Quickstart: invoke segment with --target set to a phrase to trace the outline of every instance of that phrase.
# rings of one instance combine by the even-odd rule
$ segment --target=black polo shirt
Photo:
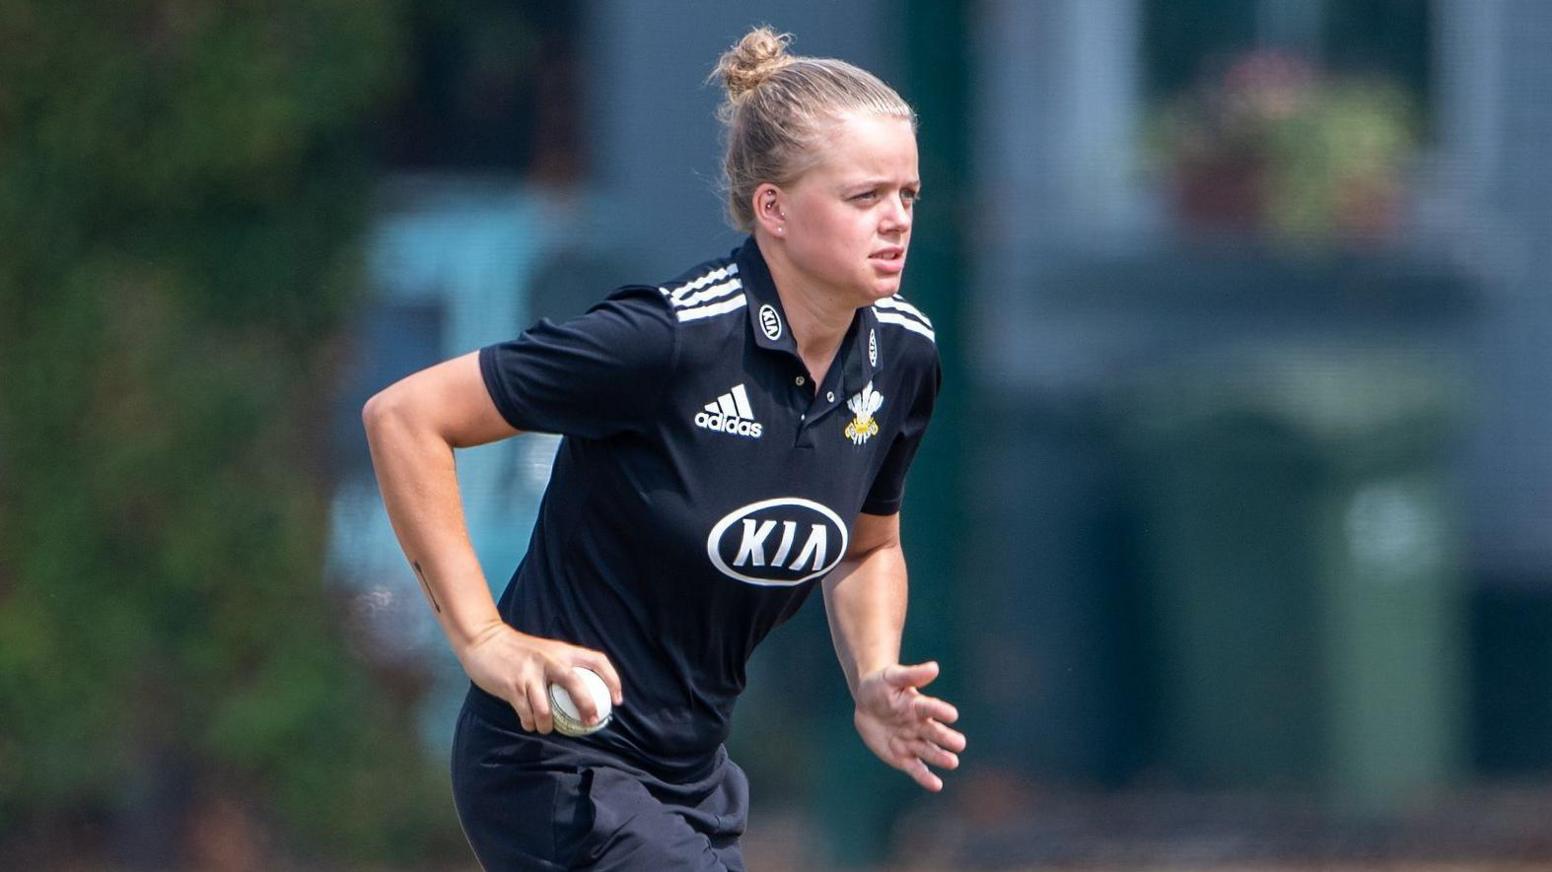
[[[918,310],[895,297],[859,311],[817,393],[799,357],[767,266],[752,238],[728,257],[704,263],[661,287],[628,285],[574,321],[538,323],[516,340],[483,348],[478,356],[485,383],[500,413],[519,430],[564,434],[526,555],[498,603],[503,618],[520,631],[606,651],[621,675],[626,700],[607,729],[578,741],[605,749],[668,777],[703,768],[725,738],[750,653],[769,631],[790,617],[844,554],[858,512],[887,515],[900,509],[904,477],[930,417],[941,377],[931,324]]]

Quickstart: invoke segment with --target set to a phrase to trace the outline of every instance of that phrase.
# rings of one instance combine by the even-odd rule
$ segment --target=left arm
[[[889,516],[863,514],[855,522],[848,554],[824,582],[826,610],[837,655],[856,704],[854,722],[865,744],[881,759],[908,774],[929,791],[942,790],[942,780],[927,767],[953,769],[958,767],[958,753],[965,749],[965,736],[947,725],[957,721],[957,710],[946,702],[919,692],[939,674],[936,662],[905,666],[898,662],[907,602],[907,571],[900,542],[898,513]]]

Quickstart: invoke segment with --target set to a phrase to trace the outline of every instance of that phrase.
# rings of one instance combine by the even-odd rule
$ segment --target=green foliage
[[[1414,99],[1403,88],[1386,79],[1337,75],[1318,69],[1299,57],[1260,51],[1240,58],[1220,79],[1207,80],[1164,105],[1153,120],[1150,143],[1161,168],[1173,176],[1179,209],[1187,220],[1257,230],[1275,241],[1302,246],[1381,241],[1394,231],[1404,190],[1406,168],[1416,149],[1418,122]]]
[[[347,649],[321,575],[327,488],[323,441],[336,335],[357,294],[355,251],[369,189],[366,125],[398,75],[402,16],[392,5],[368,0],[297,0],[260,4],[175,0],[81,3],[11,0],[0,9],[0,490],[0,820],[92,811],[110,816],[128,802],[125,786],[165,777],[168,760],[192,774],[195,796],[239,794],[243,804],[346,855],[412,848],[418,802],[441,803],[435,779],[396,770],[421,765],[403,717]]]

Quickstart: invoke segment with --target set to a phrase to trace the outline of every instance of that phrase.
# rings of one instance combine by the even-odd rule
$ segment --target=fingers
[[[514,700],[509,702],[516,713],[521,727],[525,731],[534,732],[534,724],[530,706],[526,694],[521,694]]]
[[[921,734],[924,739],[942,748],[955,753],[962,753],[967,746],[967,740],[963,733],[954,730],[935,720],[930,720],[922,727]]]
[[[550,683],[558,684],[567,691],[583,723],[589,725],[596,723],[600,713],[593,697],[576,668],[572,666],[558,664],[551,669],[547,678]]]
[[[910,744],[911,752],[919,761],[940,769],[953,770],[958,768],[960,762],[958,755],[941,747],[934,743],[927,741],[918,740]]]
[[[505,690],[504,696],[517,714],[520,725],[523,730],[531,732],[539,731],[539,721],[538,712],[541,707],[548,716],[547,700],[542,690],[535,694],[535,681],[520,678],[511,683]]]
[[[550,734],[553,729],[553,722],[548,700],[547,686],[544,681],[526,683],[525,689],[533,724],[532,729],[542,734]]]
[[[940,667],[936,661],[929,662],[909,666],[900,664],[891,665],[883,670],[883,677],[886,683],[897,688],[917,688],[926,686],[938,676]]]
[[[587,649],[583,649],[583,655],[578,658],[577,663],[590,669],[602,677],[610,691],[611,699],[614,705],[618,706],[623,704],[623,683],[608,657],[601,652]]]
[[[929,741],[896,737],[888,742],[890,757],[886,761],[911,777],[924,788],[935,793],[943,788],[942,779],[928,767],[931,766],[946,770],[956,770],[961,762],[958,755]]]
[[[940,769],[954,770],[958,768],[960,761],[958,755],[928,740],[902,737],[890,743],[891,750],[896,758],[896,765],[903,768],[913,760],[919,761]]]
[[[931,792],[940,792],[943,788],[943,782],[938,776],[931,772],[921,760],[914,758],[902,769],[921,786]]]
[[[463,666],[477,686],[508,701],[524,730],[548,735],[554,728],[548,690],[553,682],[565,688],[584,723],[596,724],[602,713],[576,667],[585,667],[598,675],[605,683],[614,706],[623,703],[623,688],[619,674],[604,653],[557,640],[528,636],[502,623],[499,631],[466,649]]]
[[[924,696],[916,696],[911,702],[914,714],[920,718],[934,720],[943,723],[955,723],[960,715],[955,707],[943,700],[937,698]]]
[[[599,720],[602,714],[575,667],[586,668],[602,678],[608,690],[611,703],[617,706],[623,703],[623,687],[619,675],[606,655],[593,649],[574,648],[570,666],[552,664],[554,675],[550,680],[560,684],[571,697],[584,723],[591,725]]]

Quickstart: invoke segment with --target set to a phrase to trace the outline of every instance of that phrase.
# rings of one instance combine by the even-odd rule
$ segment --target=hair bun
[[[777,71],[793,62],[786,50],[792,36],[787,33],[779,34],[768,26],[761,26],[752,30],[720,56],[714,75],[721,78],[731,101],[738,101]]]

